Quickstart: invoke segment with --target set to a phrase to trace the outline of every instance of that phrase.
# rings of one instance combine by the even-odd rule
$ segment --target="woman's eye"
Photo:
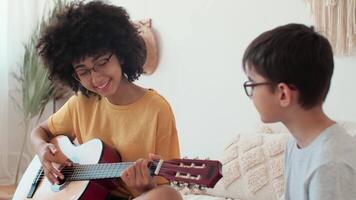
[[[101,66],[105,65],[108,61],[107,59],[103,59],[99,61],[94,65],[97,66]]]
[[[88,70],[79,70],[76,72],[78,76],[84,76],[90,73],[89,72]]]

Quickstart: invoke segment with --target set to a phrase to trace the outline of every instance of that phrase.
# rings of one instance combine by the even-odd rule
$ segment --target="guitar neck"
[[[74,164],[73,166],[64,168],[61,171],[66,178],[67,181],[74,181],[89,180],[100,179],[117,178],[121,176],[123,171],[127,168],[133,163],[131,162],[123,162],[119,163],[108,163],[92,164],[88,164],[80,165]]]

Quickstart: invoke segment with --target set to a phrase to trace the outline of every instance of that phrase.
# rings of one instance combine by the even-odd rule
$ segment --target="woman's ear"
[[[279,83],[277,86],[277,91],[280,104],[281,107],[285,108],[289,106],[294,102],[296,97],[294,92],[287,84],[283,83]]]

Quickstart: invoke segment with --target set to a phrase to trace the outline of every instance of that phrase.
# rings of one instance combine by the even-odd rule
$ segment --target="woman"
[[[58,183],[63,176],[57,169],[52,166],[53,162],[65,165],[71,165],[69,161],[56,158],[57,148],[49,143],[50,139],[58,135],[65,135],[82,143],[94,138],[98,138],[111,147],[115,148],[120,154],[123,161],[137,161],[131,166],[125,170],[121,177],[120,186],[106,199],[129,199],[133,198],[156,199],[181,199],[179,193],[169,186],[161,185],[168,182],[166,180],[150,177],[147,166],[148,160],[158,156],[151,155],[148,159],[150,153],[159,155],[164,159],[179,158],[179,145],[176,127],[172,110],[168,102],[154,90],[143,88],[133,83],[142,73],[146,52],[144,44],[137,31],[131,22],[127,13],[123,8],[97,1],[86,3],[80,2],[70,4],[59,14],[54,22],[46,27],[40,38],[37,46],[39,54],[50,73],[50,79],[59,79],[62,83],[70,86],[77,93],[69,99],[62,108],[34,129],[31,134],[31,139],[44,168],[45,175],[52,184]]]

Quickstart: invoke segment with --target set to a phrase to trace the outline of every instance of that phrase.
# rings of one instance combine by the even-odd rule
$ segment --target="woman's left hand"
[[[148,164],[149,160],[145,159],[138,159],[135,163],[126,169],[123,173],[121,177],[123,181],[128,187],[133,188],[137,190],[142,193],[152,189],[156,187],[156,183],[155,183],[153,178],[150,174],[150,172],[148,168]],[[159,156],[152,154],[149,155],[150,160],[155,159],[159,159]]]

